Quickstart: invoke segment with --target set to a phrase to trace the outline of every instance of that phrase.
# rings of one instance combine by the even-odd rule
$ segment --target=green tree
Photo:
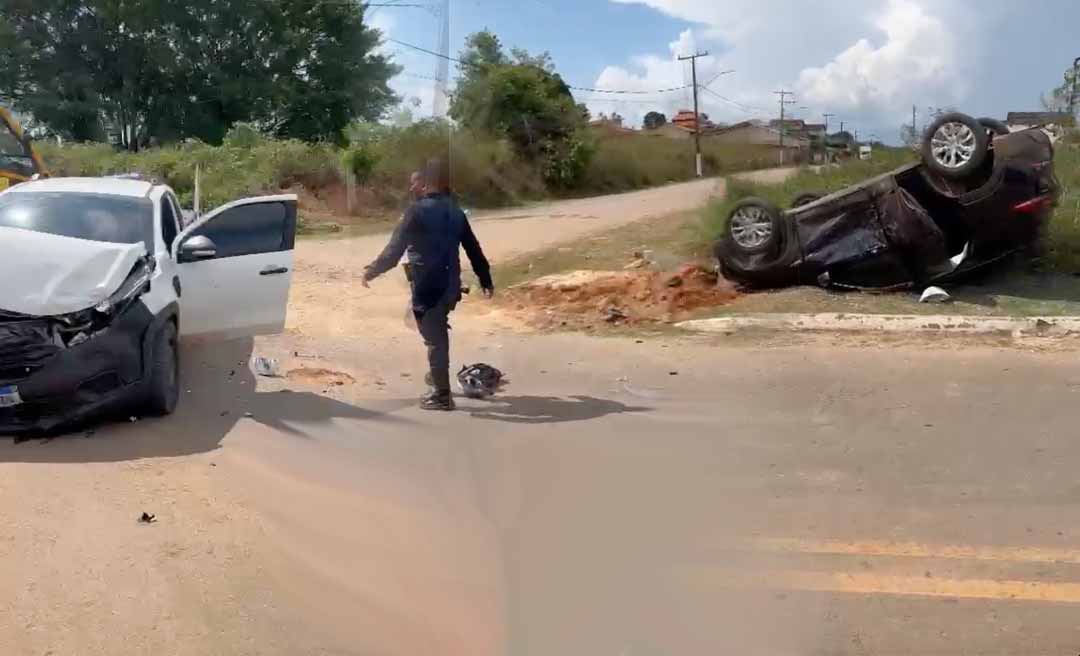
[[[644,125],[645,129],[656,129],[668,123],[667,118],[663,113],[656,111],[649,111],[644,117]]]
[[[556,72],[549,54],[532,55],[516,48],[508,55],[495,35],[486,30],[470,36],[460,57],[460,78],[450,106],[450,114],[462,127],[507,138],[521,156],[539,164],[549,184],[562,187],[573,186],[579,179],[592,153],[584,133],[589,114],[584,106],[576,104],[569,88]]]
[[[1049,92],[1049,94],[1042,95],[1042,104],[1048,111],[1061,112],[1068,112],[1070,107],[1070,103],[1074,88],[1077,83],[1077,70],[1074,68],[1069,68],[1064,75],[1062,84]],[[1076,86],[1077,91],[1077,97],[1076,102],[1080,106],[1080,85]]]
[[[274,135],[310,140],[340,139],[341,131],[354,119],[376,119],[397,100],[386,84],[398,69],[376,50],[381,34],[364,23],[364,5],[333,0],[0,0],[0,62],[6,75],[0,81],[0,96],[49,126],[55,132],[77,140],[96,140],[108,135],[132,150],[151,140],[173,140],[191,137],[218,144],[233,123],[247,121]]]

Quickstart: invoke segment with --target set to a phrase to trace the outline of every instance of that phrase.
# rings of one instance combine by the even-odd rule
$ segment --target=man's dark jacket
[[[449,294],[458,300],[461,288],[461,268],[458,249],[463,247],[479,280],[481,288],[493,289],[489,265],[464,213],[450,194],[439,193],[428,195],[411,205],[381,254],[365,270],[365,278],[370,280],[394,268],[405,253],[408,257],[413,310],[419,315],[434,307]]]

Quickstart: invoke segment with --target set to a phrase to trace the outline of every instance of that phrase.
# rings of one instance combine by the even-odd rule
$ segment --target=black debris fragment
[[[156,522],[156,517],[154,514],[150,514],[145,512],[144,511],[138,521],[141,523],[151,524]]]

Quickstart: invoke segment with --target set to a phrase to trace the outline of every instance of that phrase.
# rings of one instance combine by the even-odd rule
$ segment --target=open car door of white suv
[[[297,218],[297,198],[294,194],[243,199],[227,204],[201,217],[182,231],[172,246],[172,256],[178,267],[180,286],[180,331],[182,336],[233,338],[281,332],[284,328],[292,271]]]

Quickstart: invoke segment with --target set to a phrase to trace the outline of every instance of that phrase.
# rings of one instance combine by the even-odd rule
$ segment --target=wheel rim
[[[969,163],[974,158],[977,142],[976,135],[972,129],[964,123],[956,122],[946,122],[935,131],[931,139],[931,150],[932,156],[936,163],[948,169],[958,169]]]
[[[731,235],[736,244],[744,248],[755,248],[764,244],[771,238],[773,230],[772,220],[765,209],[757,206],[746,206],[736,210],[731,219]]]

